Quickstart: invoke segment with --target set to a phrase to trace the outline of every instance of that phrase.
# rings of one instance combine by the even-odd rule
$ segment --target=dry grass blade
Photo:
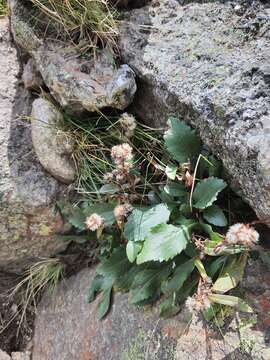
[[[99,41],[104,46],[107,44],[115,46],[118,33],[117,28],[116,15],[116,11],[108,2],[108,0],[30,0],[37,8],[41,14],[45,14],[52,22],[57,30],[58,33],[65,32],[74,42],[78,44],[85,41],[90,42],[91,46],[95,47]],[[37,20],[42,17],[37,16]]]
[[[20,311],[18,315],[20,316],[18,331],[19,331],[21,325],[25,318],[27,311],[30,307],[36,306],[37,301],[44,290],[54,291],[57,285],[62,278],[64,273],[64,264],[57,258],[46,258],[36,263],[29,268],[25,273],[23,278],[16,286],[11,293],[11,297],[18,293],[22,293],[22,298],[20,306]]]

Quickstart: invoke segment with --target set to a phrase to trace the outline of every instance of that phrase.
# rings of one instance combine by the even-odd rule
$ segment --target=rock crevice
[[[152,1],[149,6],[131,11],[122,25],[120,46],[123,58],[133,69],[138,76],[140,89],[135,99],[133,109],[152,126],[165,126],[169,115],[176,115],[193,125],[198,131],[205,145],[222,160],[231,181],[232,186],[250,205],[256,212],[259,218],[270,225],[270,134],[269,130],[270,114],[269,56],[270,50],[270,6],[255,0],[252,5],[244,4],[237,6],[234,1],[218,2],[191,2],[182,4],[176,0],[169,1]]]

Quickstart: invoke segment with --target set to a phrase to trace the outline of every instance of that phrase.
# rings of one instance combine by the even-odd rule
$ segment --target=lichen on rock
[[[121,29],[120,48],[124,61],[134,69],[139,79],[140,87],[133,106],[133,110],[152,126],[164,126],[169,115],[175,115],[193,125],[198,131],[205,145],[222,160],[233,187],[256,212],[260,220],[270,225],[270,160],[269,156],[270,142],[269,128],[270,106],[269,60],[270,46],[270,10],[268,2],[253,1],[253,2],[217,1],[162,1],[153,0],[148,6],[134,10],[127,14]]]
[[[43,167],[53,176],[58,180],[67,184],[71,183],[75,180],[76,174],[74,161],[72,160],[71,156],[73,148],[72,144],[72,140],[60,127],[61,121],[63,124],[63,116],[59,110],[57,110],[55,106],[46,100],[40,98],[34,101],[32,107],[31,119],[32,139],[34,148],[38,158]]]

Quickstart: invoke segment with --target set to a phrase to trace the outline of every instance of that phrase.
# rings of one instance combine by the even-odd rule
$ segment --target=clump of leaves
[[[214,157],[202,149],[201,143],[195,132],[189,126],[175,118],[170,118],[169,127],[164,136],[164,146],[158,157],[148,159],[148,168],[153,168],[156,179],[147,189],[147,203],[144,198],[132,203],[134,209],[127,218],[119,220],[115,215],[115,206],[122,202],[123,188],[116,184],[105,194],[101,203],[86,203],[75,209],[73,215],[69,218],[70,222],[82,232],[87,232],[87,219],[94,214],[99,216],[102,224],[95,234],[103,245],[100,258],[101,262],[89,293],[89,301],[93,301],[98,293],[102,292],[103,296],[99,306],[99,319],[103,318],[110,308],[112,292],[117,289],[129,292],[131,304],[142,305],[151,303],[162,297],[161,316],[175,315],[186,301],[189,310],[202,312],[207,319],[213,318],[223,305],[234,307],[241,311],[250,312],[253,310],[241,298],[226,294],[238,285],[243,276],[249,252],[258,239],[258,234],[251,226],[244,224],[237,224],[227,233],[228,220],[223,208],[219,206],[219,196],[227,186],[225,181],[218,177],[220,173],[220,165]],[[145,167],[138,167],[137,177],[145,178]]]
[[[41,23],[44,15],[51,20],[50,26],[54,28],[57,33],[63,34],[63,31],[73,41],[77,44],[84,43],[85,47],[96,47],[99,41],[105,46],[105,44],[110,44],[114,46],[118,32],[115,18],[116,16],[116,10],[110,5],[108,0],[30,0],[37,8],[41,14],[36,14],[36,19]]]
[[[8,11],[7,1],[5,0],[0,0],[0,16],[4,16],[7,15]]]

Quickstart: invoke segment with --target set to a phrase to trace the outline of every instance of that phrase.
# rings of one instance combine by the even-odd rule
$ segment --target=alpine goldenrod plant
[[[38,10],[39,14],[36,14],[36,18],[40,23],[44,18],[44,14],[50,21],[50,26],[55,28],[55,29],[58,34],[65,33],[76,43],[88,43],[87,47],[91,46],[96,47],[98,42],[101,42],[104,47],[107,44],[115,45],[115,41],[118,34],[116,16],[117,16],[115,8],[110,4],[108,0],[30,0]]]
[[[206,319],[213,319],[224,305],[246,312],[252,312],[251,307],[239,297],[228,293],[237,286],[242,279],[249,254],[257,245],[260,236],[250,223],[232,223],[233,218],[220,200],[228,184],[220,176],[220,163],[202,147],[200,140],[196,134],[186,123],[175,118],[169,118],[169,127],[162,140],[145,130],[143,139],[138,145],[134,139],[139,126],[131,115],[125,114],[119,120],[104,131],[101,139],[96,131],[97,141],[106,154],[106,162],[109,167],[104,168],[103,183],[98,183],[97,196],[85,201],[66,215],[80,234],[89,236],[94,234],[101,244],[100,264],[89,293],[89,301],[93,301],[98,293],[104,293],[99,305],[99,319],[103,318],[109,310],[113,291],[118,290],[129,292],[130,302],[137,305],[143,305],[152,303],[161,298],[161,316],[170,316],[179,312],[184,305],[193,313],[202,313]],[[112,129],[117,129],[116,136],[112,136]],[[119,136],[119,132],[124,131],[124,136]],[[111,140],[105,143],[106,136]],[[229,213],[230,223],[227,218]]]

